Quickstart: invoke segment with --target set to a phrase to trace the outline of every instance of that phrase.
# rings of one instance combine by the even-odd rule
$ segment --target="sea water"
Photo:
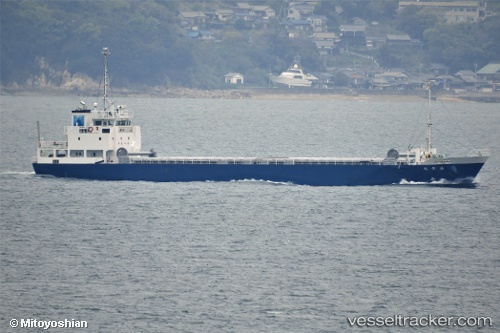
[[[64,140],[63,126],[70,124],[72,110],[78,107],[79,97],[1,96],[0,215],[0,332],[18,332],[10,320],[85,321],[88,329],[49,328],[51,332],[342,332],[352,330],[370,332],[377,328],[365,326],[350,327],[348,318],[405,316],[490,317],[494,326],[460,328],[449,326],[450,330],[492,332],[500,330],[500,182],[500,115],[498,104],[437,102],[433,115],[434,143],[441,153],[466,154],[471,148],[490,148],[492,154],[472,188],[417,184],[359,187],[313,187],[257,181],[170,183],[60,179],[34,176],[31,165],[37,141],[36,121],[40,120],[42,137],[48,140]],[[144,150],[154,149],[159,155],[182,156],[280,156],[383,157],[391,147],[399,150],[425,143],[427,101],[333,100],[240,100],[131,98],[118,99],[135,113],[135,123],[142,125]],[[415,328],[384,325],[383,332],[413,332]]]

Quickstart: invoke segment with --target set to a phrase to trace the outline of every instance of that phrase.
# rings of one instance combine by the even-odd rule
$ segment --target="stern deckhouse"
[[[104,47],[104,91],[102,104],[94,103],[92,109],[88,108],[85,102],[81,101],[79,107],[71,111],[71,124],[64,127],[65,141],[47,141],[39,138],[35,163],[74,164],[116,163],[125,161],[129,156],[140,155],[150,156],[155,154],[150,152],[141,152],[141,127],[132,125],[133,113],[127,110],[126,105],[115,105],[107,96],[108,77],[107,72],[107,60],[108,50]]]

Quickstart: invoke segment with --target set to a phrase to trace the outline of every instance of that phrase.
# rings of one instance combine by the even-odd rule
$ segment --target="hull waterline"
[[[217,165],[189,164],[69,164],[41,164],[33,163],[33,167],[37,175],[97,180],[120,180],[168,182],[209,181],[260,180],[317,186],[351,186],[399,184],[403,181],[429,183],[442,180],[450,182],[471,182],[481,170],[483,163],[446,165],[446,168],[433,170],[429,166],[417,165]]]

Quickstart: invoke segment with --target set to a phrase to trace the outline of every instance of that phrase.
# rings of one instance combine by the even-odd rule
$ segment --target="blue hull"
[[[180,164],[46,164],[32,163],[36,174],[60,177],[101,180],[121,180],[167,182],[216,181],[226,181],[250,179],[318,186],[350,186],[398,184],[402,181],[430,183],[434,181],[445,180],[451,182],[471,182],[479,172],[484,163],[464,164],[449,164],[443,167],[439,166],[434,167],[427,165],[256,165]]]

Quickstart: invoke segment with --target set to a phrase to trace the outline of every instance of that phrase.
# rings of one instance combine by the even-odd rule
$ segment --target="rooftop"
[[[482,68],[476,73],[478,74],[491,74],[500,73],[500,63],[490,63]]]

